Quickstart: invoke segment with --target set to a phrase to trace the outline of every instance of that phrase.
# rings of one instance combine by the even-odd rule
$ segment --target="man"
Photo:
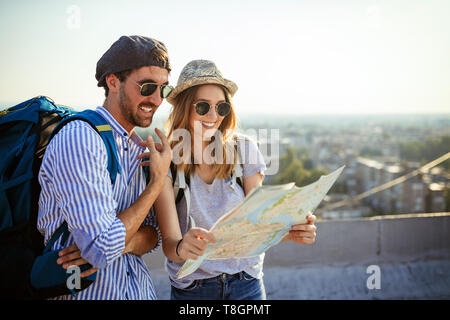
[[[57,228],[66,220],[71,233],[65,249],[60,252],[58,262],[64,268],[89,262],[94,267],[80,274],[85,277],[97,271],[96,280],[90,286],[74,295],[61,296],[56,299],[157,299],[148,268],[140,256],[160,245],[160,235],[152,205],[161,191],[170,165],[172,154],[166,138],[161,131],[155,130],[162,144],[155,144],[150,136],[144,143],[134,131],[135,126],[149,127],[155,111],[172,89],[168,84],[170,65],[165,45],[155,39],[139,36],[123,36],[113,44],[97,63],[96,77],[99,87],[104,87],[106,99],[103,106],[95,110],[111,124],[121,170],[112,186],[107,167],[107,152],[100,135],[84,121],[75,120],[64,126],[48,145],[40,170],[39,179],[42,189],[39,201],[38,227],[47,242]],[[147,184],[141,161],[138,156],[145,151],[146,146],[150,152],[150,178]],[[63,249],[58,241],[53,250]]]

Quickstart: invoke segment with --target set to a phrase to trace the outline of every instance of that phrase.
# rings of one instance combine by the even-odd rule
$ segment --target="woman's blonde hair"
[[[223,161],[220,163],[213,163],[213,169],[216,177],[220,179],[226,179],[231,176],[237,162],[237,152],[234,146],[236,142],[234,139],[234,134],[238,124],[237,116],[235,114],[231,96],[226,89],[220,86],[224,93],[226,101],[231,105],[230,113],[224,118],[218,130],[220,131],[222,139],[222,149]],[[190,126],[190,118],[191,106],[193,106],[194,101],[198,88],[202,85],[198,85],[189,88],[177,95],[175,99],[169,116],[164,126],[166,132],[172,149],[180,142],[174,141],[173,136],[175,130],[180,129],[184,129],[190,131],[191,139],[190,143],[193,147],[192,140],[194,136]],[[191,147],[191,153],[190,158],[183,154],[182,157],[186,160],[176,165],[177,170],[183,170],[186,176],[193,175],[195,171],[194,154],[193,155],[194,148]],[[232,154],[229,150],[233,150]]]

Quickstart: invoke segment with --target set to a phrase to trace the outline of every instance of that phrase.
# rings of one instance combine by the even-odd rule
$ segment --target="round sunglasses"
[[[151,95],[155,92],[159,85],[155,83],[144,83],[141,85],[132,79],[129,79],[132,81],[137,85],[140,87],[140,92],[141,96],[145,96],[146,97]],[[161,98],[167,98],[173,90],[174,89],[172,86],[168,85],[160,85],[161,88],[160,93]]]
[[[194,106],[195,110],[197,114],[202,116],[207,114],[212,106],[207,102],[205,101],[200,101],[194,104]],[[231,109],[231,105],[227,102],[221,102],[214,106],[215,107],[217,114],[223,117],[227,116],[230,113]]]

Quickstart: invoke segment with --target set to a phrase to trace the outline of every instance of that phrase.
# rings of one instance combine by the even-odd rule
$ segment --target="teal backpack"
[[[57,105],[47,97],[39,96],[0,112],[0,299],[41,299],[77,292],[67,288],[65,279],[71,275],[54,262],[58,253],[51,251],[52,244],[62,236],[62,244],[69,234],[66,222],[55,232],[44,249],[44,239],[37,229],[38,204],[40,189],[38,178],[39,170],[46,147],[53,136],[67,123],[74,120],[82,120],[88,122],[102,137],[108,153],[108,169],[113,185],[117,174],[121,171],[117,156],[116,148],[111,128],[105,119],[98,113],[92,110],[78,112],[68,107]],[[81,278],[81,290],[90,285],[95,279],[96,273],[87,278]],[[81,267],[82,271],[92,267],[87,264]]]

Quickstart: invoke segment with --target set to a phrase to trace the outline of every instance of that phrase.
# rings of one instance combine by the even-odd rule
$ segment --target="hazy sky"
[[[103,102],[104,91],[96,86],[95,69],[98,58],[122,35],[140,34],[153,37],[165,43],[168,48],[173,68],[170,80],[175,85],[182,67],[193,59],[209,59],[215,61],[226,77],[236,82],[239,87],[234,100],[238,113],[419,113],[450,112],[450,0],[393,0],[385,1],[363,0],[324,1],[320,0],[264,1],[231,0],[223,1],[136,1],[19,1],[0,1],[0,71],[0,101],[22,101],[37,95],[51,96],[57,103],[74,106],[79,109],[95,107]],[[160,109],[165,113],[171,108],[165,101]]]

